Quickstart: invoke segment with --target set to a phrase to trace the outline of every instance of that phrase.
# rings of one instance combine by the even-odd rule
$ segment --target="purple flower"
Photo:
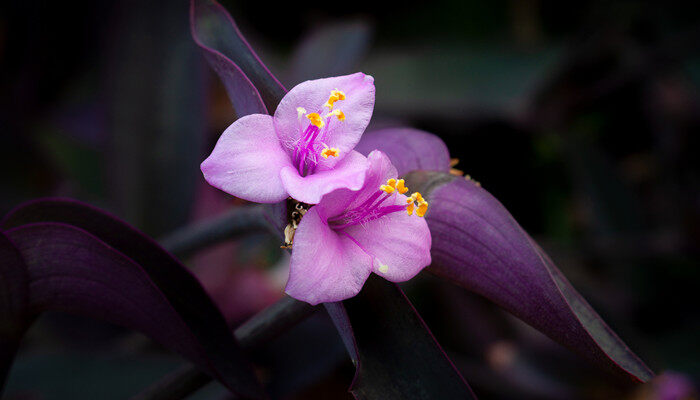
[[[386,156],[379,151],[374,151],[367,156],[369,164],[363,186],[357,191],[340,189],[326,195],[305,213],[294,235],[290,272],[286,292],[292,297],[312,304],[337,301],[352,297],[358,293],[372,271],[394,283],[409,280],[430,263],[431,234],[423,217],[429,205],[418,192],[408,197],[403,194],[408,191],[403,180],[397,180],[397,171]]]
[[[210,156],[202,163],[201,168],[205,178],[209,184],[237,197],[254,202],[275,203],[290,196],[299,201],[310,204],[317,204],[323,195],[340,188],[357,190],[362,187],[367,166],[366,158],[353,150],[369,122],[374,108],[375,89],[372,77],[360,72],[351,75],[307,81],[298,85],[288,92],[279,104],[273,116],[258,114],[247,115],[237,120],[224,131]]]

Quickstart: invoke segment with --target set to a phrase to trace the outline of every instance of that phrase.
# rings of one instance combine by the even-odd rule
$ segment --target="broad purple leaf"
[[[373,150],[380,150],[388,156],[397,169],[399,177],[414,170],[443,171],[447,173],[450,169],[450,157],[447,147],[440,138],[427,132],[412,128],[403,127],[388,128],[366,132],[362,137],[355,150],[366,156]]]
[[[0,232],[0,394],[1,394],[7,374],[10,368],[22,336],[29,323],[27,312],[28,300],[28,279],[26,268],[19,252],[7,236]]]
[[[443,173],[415,172],[406,177],[410,187],[424,194],[431,206],[426,216],[433,240],[431,251],[433,262],[428,271],[454,282],[491,300],[558,342],[601,366],[635,381],[647,381],[653,376],[652,372],[621,340],[571,285],[546,255],[517,223],[503,205],[486,191],[470,181]]]
[[[3,227],[22,253],[29,269],[30,281],[30,302],[37,311],[57,307],[89,316],[101,317],[142,331],[169,348],[179,352],[219,380],[231,390],[246,396],[261,396],[260,386],[219,311],[190,272],[148,237],[117,219],[95,208],[71,200],[47,199],[28,203],[11,212],[3,223]],[[48,272],[59,274],[57,279],[40,280],[41,286],[34,282]]]
[[[326,303],[326,308],[334,322],[356,366],[356,374],[350,389],[356,399],[471,399],[475,398],[470,388],[439,345],[417,312],[398,286],[373,275],[368,279],[359,295],[341,303]]]
[[[364,20],[350,20],[348,21],[339,21],[332,24],[318,28],[309,33],[300,43],[294,54],[290,63],[291,72],[289,82],[294,84],[312,79],[345,75],[353,72],[367,52],[372,34],[372,26]]]
[[[265,66],[243,36],[232,18],[223,6],[213,0],[191,0],[191,21],[192,34],[197,44],[205,50],[208,60],[221,78],[225,85],[239,117],[251,113],[267,113],[260,108],[273,112],[286,91],[283,86]],[[263,99],[264,105],[258,103],[259,97]]]

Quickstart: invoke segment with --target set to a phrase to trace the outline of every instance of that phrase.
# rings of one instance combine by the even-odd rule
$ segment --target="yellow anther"
[[[345,115],[341,110],[337,110],[337,109],[325,115],[325,119],[326,118],[333,116],[337,116],[338,120],[343,121],[345,120]]]
[[[423,217],[427,211],[428,207],[428,203],[427,202],[424,202],[420,203],[416,212],[416,215],[420,217]]]
[[[397,181],[396,188],[399,192],[399,193],[403,194],[407,192],[408,190],[409,189],[405,186],[405,182],[404,179],[401,179]]]
[[[382,264],[380,261],[379,263],[379,271],[382,273],[386,273],[388,270],[388,265]]]
[[[393,186],[387,185],[382,185],[381,184],[380,189],[388,194],[389,194],[393,193],[395,189]]]
[[[298,116],[300,117],[305,114],[306,114],[306,109],[302,107],[297,107]]]
[[[339,155],[339,149],[337,148],[324,148],[321,153],[321,156],[325,159],[327,159],[329,156],[336,157]]]
[[[380,188],[381,190],[387,192],[385,193],[389,194],[393,193],[396,188],[396,179],[390,178],[392,179],[388,179],[385,185],[381,185]]]
[[[416,212],[416,216],[423,217],[427,211],[428,207],[428,202],[423,199],[422,195],[418,192],[414,192],[407,200],[408,205],[407,206],[407,211],[409,215],[412,215],[416,204],[418,205]]]
[[[332,110],[335,102],[341,100],[345,100],[346,96],[345,95],[342,91],[335,89],[336,90],[332,90],[328,100],[324,105],[326,108],[327,106],[329,110]]]
[[[321,117],[318,113],[311,113],[306,115],[306,116],[310,121],[311,123],[319,128],[323,127],[325,123]]]

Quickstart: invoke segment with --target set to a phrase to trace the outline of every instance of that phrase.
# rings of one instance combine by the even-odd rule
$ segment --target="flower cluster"
[[[224,131],[211,155],[200,165],[205,179],[212,185],[230,194],[253,202],[274,203],[290,198],[298,209],[285,232],[288,247],[292,249],[290,273],[286,291],[290,296],[313,304],[342,300],[356,295],[372,272],[394,282],[409,280],[430,263],[431,235],[423,218],[429,206],[418,191],[406,197],[408,189],[387,156],[378,150],[370,152],[366,157],[354,150],[369,122],[373,111],[375,89],[372,77],[361,73],[350,75],[303,82],[290,90],[277,107],[274,116],[255,114],[240,118]]]

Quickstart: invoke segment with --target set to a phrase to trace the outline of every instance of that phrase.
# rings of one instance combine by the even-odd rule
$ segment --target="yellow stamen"
[[[337,116],[338,120],[343,121],[345,120],[345,114],[340,110],[337,109],[325,115],[326,119],[327,118],[334,115]]]
[[[380,261],[379,263],[379,271],[382,273],[386,273],[388,270],[388,265],[382,264]]]
[[[393,193],[396,188],[396,179],[390,178],[392,179],[388,179],[385,185],[381,185],[380,188],[381,190],[387,192],[385,193],[389,194]]]
[[[382,185],[381,184],[380,189],[388,194],[390,194],[394,192],[395,188],[391,186],[387,185]]]
[[[341,100],[345,100],[346,98],[345,93],[337,89],[334,90],[332,90],[328,100],[324,105],[326,108],[327,106],[329,110],[332,110],[335,102]]]
[[[426,202],[422,202],[424,203],[420,203],[416,212],[416,215],[420,217],[423,217],[427,211],[428,207],[428,203]]]
[[[306,114],[306,109],[302,107],[297,107],[298,116],[301,117],[301,116]]]
[[[311,123],[319,128],[322,128],[325,124],[321,117],[318,113],[311,113],[306,115],[306,116],[310,121]]]
[[[322,150],[321,155],[324,159],[327,159],[329,156],[336,157],[339,155],[339,149],[337,148],[326,148]]]
[[[409,189],[405,186],[405,182],[404,179],[401,179],[397,181],[396,189],[402,194],[406,193],[408,190]]]
[[[418,205],[416,212],[416,216],[423,217],[427,211],[428,207],[428,202],[423,199],[422,195],[418,192],[414,192],[407,200],[408,206],[407,204],[407,209],[408,215],[412,215],[416,204]]]

